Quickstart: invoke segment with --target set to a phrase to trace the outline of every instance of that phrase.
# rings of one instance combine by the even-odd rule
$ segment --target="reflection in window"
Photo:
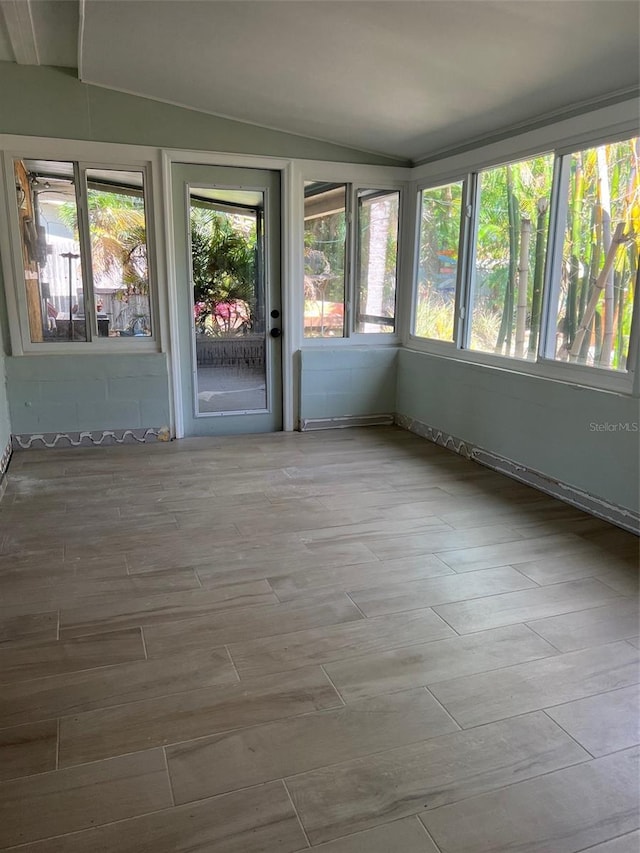
[[[463,189],[463,181],[439,187],[423,190],[421,194],[420,233],[416,303],[413,330],[413,334],[419,337],[445,341],[454,341],[454,325]]]
[[[143,177],[141,172],[88,169],[86,173],[92,273],[98,335],[113,337],[147,337],[151,335],[151,317],[149,291],[149,276]]]
[[[95,337],[147,337],[151,335],[149,277],[143,172],[102,169],[80,170],[77,163],[34,160],[16,160],[14,166],[25,281],[25,295],[31,342],[51,342],[88,341]],[[80,228],[78,180],[86,180],[88,226]],[[91,253],[90,264],[84,253],[89,247]]]
[[[74,165],[68,162],[17,160],[14,166],[25,282],[26,305],[31,341],[37,343],[48,341],[87,341],[83,279],[83,268],[79,240]]]
[[[193,328],[196,363],[196,415],[267,409],[266,312],[264,257],[264,195],[262,191],[234,190],[219,188],[190,187],[190,241],[193,290]]]
[[[539,334],[548,226],[548,213],[553,172],[553,155],[543,155],[536,158],[500,166],[478,173],[478,208],[475,247],[474,294],[472,310],[470,349],[513,357],[535,359]]]
[[[626,369],[640,246],[640,139],[636,138],[576,152],[568,157],[569,166],[566,225],[564,235],[562,272],[556,314],[555,359],[619,371]]]
[[[397,265],[399,210],[399,191],[358,190],[358,287],[357,291],[358,305],[356,331],[368,333],[392,333],[395,328],[395,308]]]
[[[342,337],[344,332],[345,274],[346,242],[346,209],[347,189],[345,184],[330,184],[313,182],[305,185],[304,196],[304,222],[305,226],[304,245],[305,272],[304,277],[304,336],[309,337]]]

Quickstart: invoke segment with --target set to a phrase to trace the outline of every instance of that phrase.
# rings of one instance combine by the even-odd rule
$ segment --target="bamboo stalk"
[[[588,274],[583,283],[583,293],[581,297],[581,316],[585,316],[588,299],[592,293],[597,279],[598,269],[602,253],[602,218],[600,205],[596,202],[592,209],[592,228],[591,257]],[[587,334],[585,334],[577,360],[583,363],[587,362],[588,354],[595,328],[591,321]]]
[[[536,354],[540,323],[545,255],[546,231],[546,219],[548,204],[548,198],[539,198],[537,205],[538,214],[536,227],[535,259],[531,313],[531,325],[528,350],[530,354]]]
[[[602,211],[602,222],[603,250],[607,255],[611,241],[611,210],[608,168],[605,146],[600,146],[597,150],[598,180],[599,198]],[[613,265],[608,272],[604,284],[604,316],[602,345],[599,360],[600,364],[608,366],[610,362],[613,343],[614,314]]]
[[[518,275],[518,299],[516,321],[515,344],[514,357],[523,358],[524,350],[526,330],[526,321],[528,300],[529,249],[532,226],[531,220],[522,217]]]
[[[511,166],[506,166],[506,186],[508,221],[509,251],[509,259],[507,279],[505,289],[503,310],[498,337],[495,349],[495,353],[501,353],[506,341],[506,352],[509,353],[513,323],[514,292],[515,278],[517,263],[518,204],[513,189]]]
[[[584,191],[584,174],[581,154],[576,160],[573,182],[574,188],[570,211],[570,227],[571,249],[568,286],[566,319],[567,345],[571,347],[575,335],[579,314],[579,284],[581,237],[581,222]]]
[[[573,359],[579,354],[584,336],[593,319],[600,296],[606,285],[607,278],[612,270],[618,247],[626,241],[624,233],[624,223],[620,222],[617,226],[608,250],[603,267],[599,275],[581,321],[568,356]]]

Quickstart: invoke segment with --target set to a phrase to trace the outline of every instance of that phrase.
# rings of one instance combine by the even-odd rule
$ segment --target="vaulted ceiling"
[[[639,6],[636,0],[313,0],[69,0],[1,0],[0,60],[79,67],[80,80],[246,122],[414,161],[540,120],[544,121],[601,100],[633,93],[640,83],[639,40]]]

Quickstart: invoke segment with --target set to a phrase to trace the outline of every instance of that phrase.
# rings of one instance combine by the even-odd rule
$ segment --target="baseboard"
[[[13,449],[11,440],[10,438],[0,456],[0,501],[6,490],[6,475],[12,455]]]
[[[14,449],[29,449],[82,447],[130,444],[171,440],[168,427],[151,427],[149,428],[91,431],[55,433],[54,432],[35,434],[12,434],[12,445]]]
[[[318,418],[300,419],[299,426],[300,431],[324,430],[330,429],[369,426],[392,425],[394,422],[394,414],[381,414],[379,415],[356,415],[328,418]]]
[[[640,536],[640,515],[630,510],[607,502],[576,487],[554,479],[547,475],[465,441],[407,416],[396,414],[395,423],[399,426],[460,455],[545,493],[586,512]]]

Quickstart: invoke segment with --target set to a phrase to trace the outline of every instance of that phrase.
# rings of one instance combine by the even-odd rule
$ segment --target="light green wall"
[[[349,148],[242,123],[79,82],[73,70],[49,67],[19,66],[13,63],[0,62],[0,133],[144,145],[156,147],[190,149],[384,165],[398,165],[398,161]]]
[[[45,357],[7,357],[6,364],[12,430],[15,434],[90,431],[160,427],[169,425],[169,399],[167,361],[165,354],[116,355],[58,355],[52,353]]]
[[[631,431],[594,431],[592,424],[640,424],[640,406],[637,398],[552,381],[402,349],[399,358],[396,410],[400,413],[581,490],[617,506],[638,512],[640,483],[640,433]]]
[[[379,414],[393,414],[395,410],[396,386],[396,367],[399,350],[392,347],[324,347],[301,350],[300,419],[331,418]]]
[[[81,83],[70,69],[20,66],[12,63],[0,63],[0,133],[190,149],[397,166],[397,161],[340,146],[265,129]],[[51,351],[47,357],[8,358],[6,363],[13,433],[20,434],[164,426],[169,423],[168,365],[164,355],[124,356],[63,356]],[[371,380],[354,394],[360,409],[394,396],[382,379],[384,390],[374,390],[377,367],[371,371]],[[0,371],[0,439],[9,432],[8,416],[3,418],[4,371]],[[350,393],[351,372],[342,372],[346,393]],[[335,391],[332,412],[341,410]],[[6,324],[6,313],[0,304],[0,323]],[[310,394],[315,404],[328,395]]]

